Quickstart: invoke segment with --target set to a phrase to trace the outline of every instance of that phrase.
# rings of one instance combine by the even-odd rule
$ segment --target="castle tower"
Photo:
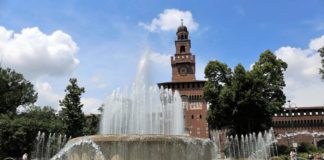
[[[185,128],[186,131],[190,136],[204,138],[208,138],[208,126],[206,118],[207,118],[207,104],[203,98],[203,87],[206,81],[202,80],[196,80],[195,73],[195,56],[191,52],[191,42],[189,37],[189,33],[186,26],[181,23],[177,30],[176,34],[177,36],[175,42],[175,54],[171,58],[172,78],[172,82],[168,82],[158,83],[159,87],[167,88],[179,91],[182,98],[184,110]]]
[[[187,29],[187,27],[182,24],[178,27],[177,32],[177,40],[175,41],[175,45],[176,51],[175,55],[171,57],[172,75],[172,81],[193,81],[196,79],[195,76],[195,56],[191,54],[190,50],[191,46],[191,42],[189,38],[189,33]]]

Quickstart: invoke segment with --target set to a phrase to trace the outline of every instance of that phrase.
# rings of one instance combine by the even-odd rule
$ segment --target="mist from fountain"
[[[182,102],[179,93],[168,89],[159,88],[156,84],[152,86],[147,86],[149,77],[148,75],[149,71],[149,54],[147,53],[141,58],[135,81],[130,90],[124,89],[125,90],[119,89],[115,90],[109,97],[104,106],[104,112],[101,121],[100,134],[153,134],[176,135],[184,135],[184,126]]]

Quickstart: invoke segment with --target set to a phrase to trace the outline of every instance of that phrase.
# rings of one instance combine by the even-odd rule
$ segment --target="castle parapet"
[[[195,55],[187,54],[183,54],[179,55],[171,56],[171,64],[180,63],[195,63]]]

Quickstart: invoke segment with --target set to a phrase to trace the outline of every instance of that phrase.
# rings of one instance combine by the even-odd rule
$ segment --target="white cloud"
[[[311,40],[310,45],[309,43],[309,48],[315,50],[317,50],[324,46],[324,35],[321,36],[321,37]]]
[[[169,67],[171,62],[171,58],[170,60],[171,55],[162,54],[154,52],[150,54],[149,57],[149,58],[154,64],[161,65],[164,67]]]
[[[61,110],[61,106],[59,106],[59,100],[62,100],[64,97],[65,92],[60,93],[62,94],[56,93],[53,89],[53,88],[50,83],[46,82],[37,81],[35,87],[36,91],[37,91],[39,96],[36,105],[43,106],[50,106],[56,110]],[[85,114],[95,113],[99,113],[98,108],[100,107],[103,102],[103,101],[96,98],[88,97],[82,97],[81,99],[81,103],[84,105],[82,109]]]
[[[321,66],[321,59],[317,51],[320,46],[324,46],[324,36],[311,40],[309,44],[309,48],[305,49],[290,47],[291,46],[283,47],[279,48],[275,53],[278,57],[287,62],[288,66],[285,76],[286,86],[284,91],[288,99],[295,103],[298,106],[313,106],[324,105],[324,83],[321,79],[321,77],[319,74],[319,69]]]
[[[104,102],[100,100],[95,98],[82,98],[81,101],[82,105],[83,103],[84,105],[82,109],[85,114],[95,113],[99,113],[98,109],[103,103]]]
[[[50,106],[56,110],[60,110],[59,104],[59,100],[63,99],[63,95],[56,93],[55,92],[52,87],[48,82],[45,82],[37,81],[35,87],[35,88],[38,93],[38,100],[36,104],[42,106]]]
[[[183,11],[176,9],[166,9],[162,12],[164,13],[160,13],[157,18],[154,18],[151,23],[148,24],[141,22],[138,24],[146,29],[151,32],[166,31],[176,30],[179,26],[181,23],[181,19],[183,19],[184,26],[185,24],[191,32],[192,31],[197,30],[199,25],[197,24],[199,23],[195,22],[190,11]]]
[[[41,76],[47,75],[52,76],[60,76],[68,74],[75,70],[76,66],[79,64],[79,60],[75,56],[78,50],[77,44],[72,40],[71,36],[67,34],[62,31],[58,30],[48,35],[40,31],[38,27],[26,28],[22,29],[21,33],[16,33],[1,26],[0,27],[0,57],[2,62],[2,66],[12,68],[19,72],[23,73],[26,77],[30,78],[35,79]]]

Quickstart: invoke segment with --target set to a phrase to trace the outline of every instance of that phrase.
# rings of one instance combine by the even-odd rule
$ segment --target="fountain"
[[[237,159],[260,160],[269,160],[274,156],[278,156],[276,143],[277,141],[274,135],[272,127],[267,131],[256,133],[252,133],[244,135],[232,135],[227,137],[225,142],[222,147],[225,151],[226,157],[229,159]],[[216,139],[218,138],[220,133],[216,131],[212,131],[211,133],[213,141],[215,142],[219,141]],[[217,145],[220,146],[222,145]]]
[[[100,128],[100,135],[87,136],[75,138],[69,141],[61,151],[52,158],[53,160],[68,159],[78,160],[85,159],[108,160],[199,160],[210,160],[215,159],[215,145],[211,140],[190,137],[184,133],[184,126],[182,102],[179,93],[167,89],[159,88],[155,85],[147,87],[147,78],[148,68],[148,54],[145,54],[141,60],[136,78],[131,90],[122,90],[118,89],[113,92],[106,102]]]
[[[45,132],[41,132],[39,131],[35,140],[35,144],[34,149],[31,156],[33,158],[31,159],[43,160],[47,160],[49,159],[61,149],[62,149],[68,140],[72,138],[70,136],[69,139],[66,135],[62,134],[58,134],[52,133],[46,134]]]

